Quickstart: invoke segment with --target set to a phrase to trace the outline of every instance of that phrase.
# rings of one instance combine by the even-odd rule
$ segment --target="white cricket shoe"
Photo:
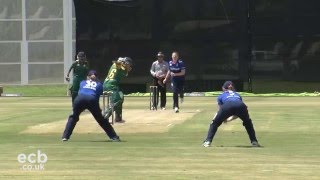
[[[111,141],[114,142],[121,142],[120,137],[118,136],[111,138]]]
[[[211,146],[211,142],[206,140],[206,141],[203,142],[203,146],[206,147],[210,147]]]
[[[179,112],[179,108],[177,107],[174,108],[175,113],[178,113]]]

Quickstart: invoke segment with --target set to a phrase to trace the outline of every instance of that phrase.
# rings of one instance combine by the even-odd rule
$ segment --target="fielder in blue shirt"
[[[79,91],[77,96],[74,101],[73,109],[73,113],[69,117],[62,137],[62,141],[68,141],[79,119],[80,114],[87,108],[91,113],[95,119],[111,140],[115,142],[119,142],[120,140],[113,128],[109,123],[108,119],[104,119],[102,115],[99,103],[99,99],[103,92],[103,87],[102,83],[97,80],[97,75],[96,71],[92,70],[88,72],[87,80],[81,81]]]
[[[173,94],[173,107],[175,112],[178,113],[179,111],[179,102],[178,100],[180,95],[180,99],[181,103],[183,102],[184,94],[184,87],[186,68],[184,62],[180,59],[179,58],[179,53],[175,51],[172,54],[172,59],[169,63],[169,70],[163,82],[166,83],[169,76],[171,77],[171,83]]]
[[[219,107],[219,109],[217,113],[213,119],[208,132],[207,137],[203,143],[204,148],[205,147],[209,147],[211,144],[215,134],[219,126],[224,122],[226,122],[234,119],[239,117],[243,122],[243,126],[244,126],[249,136],[252,146],[256,147],[260,147],[260,146],[256,137],[254,128],[247,109],[247,106],[243,103],[242,98],[235,90],[234,85],[232,81],[227,81],[223,84],[222,88],[223,92],[222,94],[218,96],[217,100]]]

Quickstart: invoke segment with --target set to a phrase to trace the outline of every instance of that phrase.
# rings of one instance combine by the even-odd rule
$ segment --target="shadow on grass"
[[[121,143],[126,142],[128,141],[122,140],[119,142],[115,142],[111,140],[93,140],[88,142],[98,142],[96,143],[102,142],[115,143]]]
[[[123,143],[128,141],[122,140],[119,142],[114,141],[110,140],[106,139],[108,140],[87,140],[89,141],[83,140],[72,140],[74,141],[70,140],[66,141],[60,141],[63,143],[73,143],[71,142],[78,143],[85,143],[89,142],[102,143]]]
[[[223,147],[223,148],[227,147],[240,148],[264,148],[264,146],[255,147],[250,145],[242,145],[228,146],[221,145],[219,146],[212,146],[218,148],[219,147]]]
[[[234,146],[234,147],[247,148],[264,148],[264,146],[254,147],[255,146],[246,145],[248,146],[239,145],[238,146]]]

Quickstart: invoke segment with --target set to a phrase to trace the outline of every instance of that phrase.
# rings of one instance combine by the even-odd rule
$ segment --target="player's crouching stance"
[[[249,136],[252,146],[256,147],[260,147],[260,146],[256,137],[254,128],[247,109],[247,106],[243,103],[242,98],[235,90],[233,83],[230,81],[226,81],[222,87],[223,92],[220,96],[219,94],[217,101],[218,101],[219,109],[217,113],[213,119],[209,129],[207,137],[203,144],[204,147],[209,147],[211,144],[215,134],[218,128],[223,122],[227,122],[232,120],[238,117],[243,121],[243,125],[245,128]]]
[[[67,141],[70,137],[79,119],[80,114],[86,109],[88,109],[98,123],[106,133],[111,140],[115,142],[119,142],[120,140],[113,128],[106,119],[102,116],[100,107],[99,103],[99,99],[103,92],[102,82],[97,81],[97,75],[96,71],[89,71],[88,75],[87,80],[85,80],[80,83],[80,88],[77,96],[74,101],[73,112],[69,117],[62,137],[62,141]]]

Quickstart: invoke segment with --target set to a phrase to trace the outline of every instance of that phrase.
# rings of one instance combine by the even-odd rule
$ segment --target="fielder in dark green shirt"
[[[86,79],[89,69],[88,60],[87,62],[86,56],[84,52],[79,52],[77,55],[77,59],[71,66],[68,71],[66,78],[67,81],[70,81],[69,75],[72,70],[73,70],[73,78],[72,85],[70,89],[72,97],[72,105],[73,103],[75,98],[78,94],[79,89],[81,81]]]

